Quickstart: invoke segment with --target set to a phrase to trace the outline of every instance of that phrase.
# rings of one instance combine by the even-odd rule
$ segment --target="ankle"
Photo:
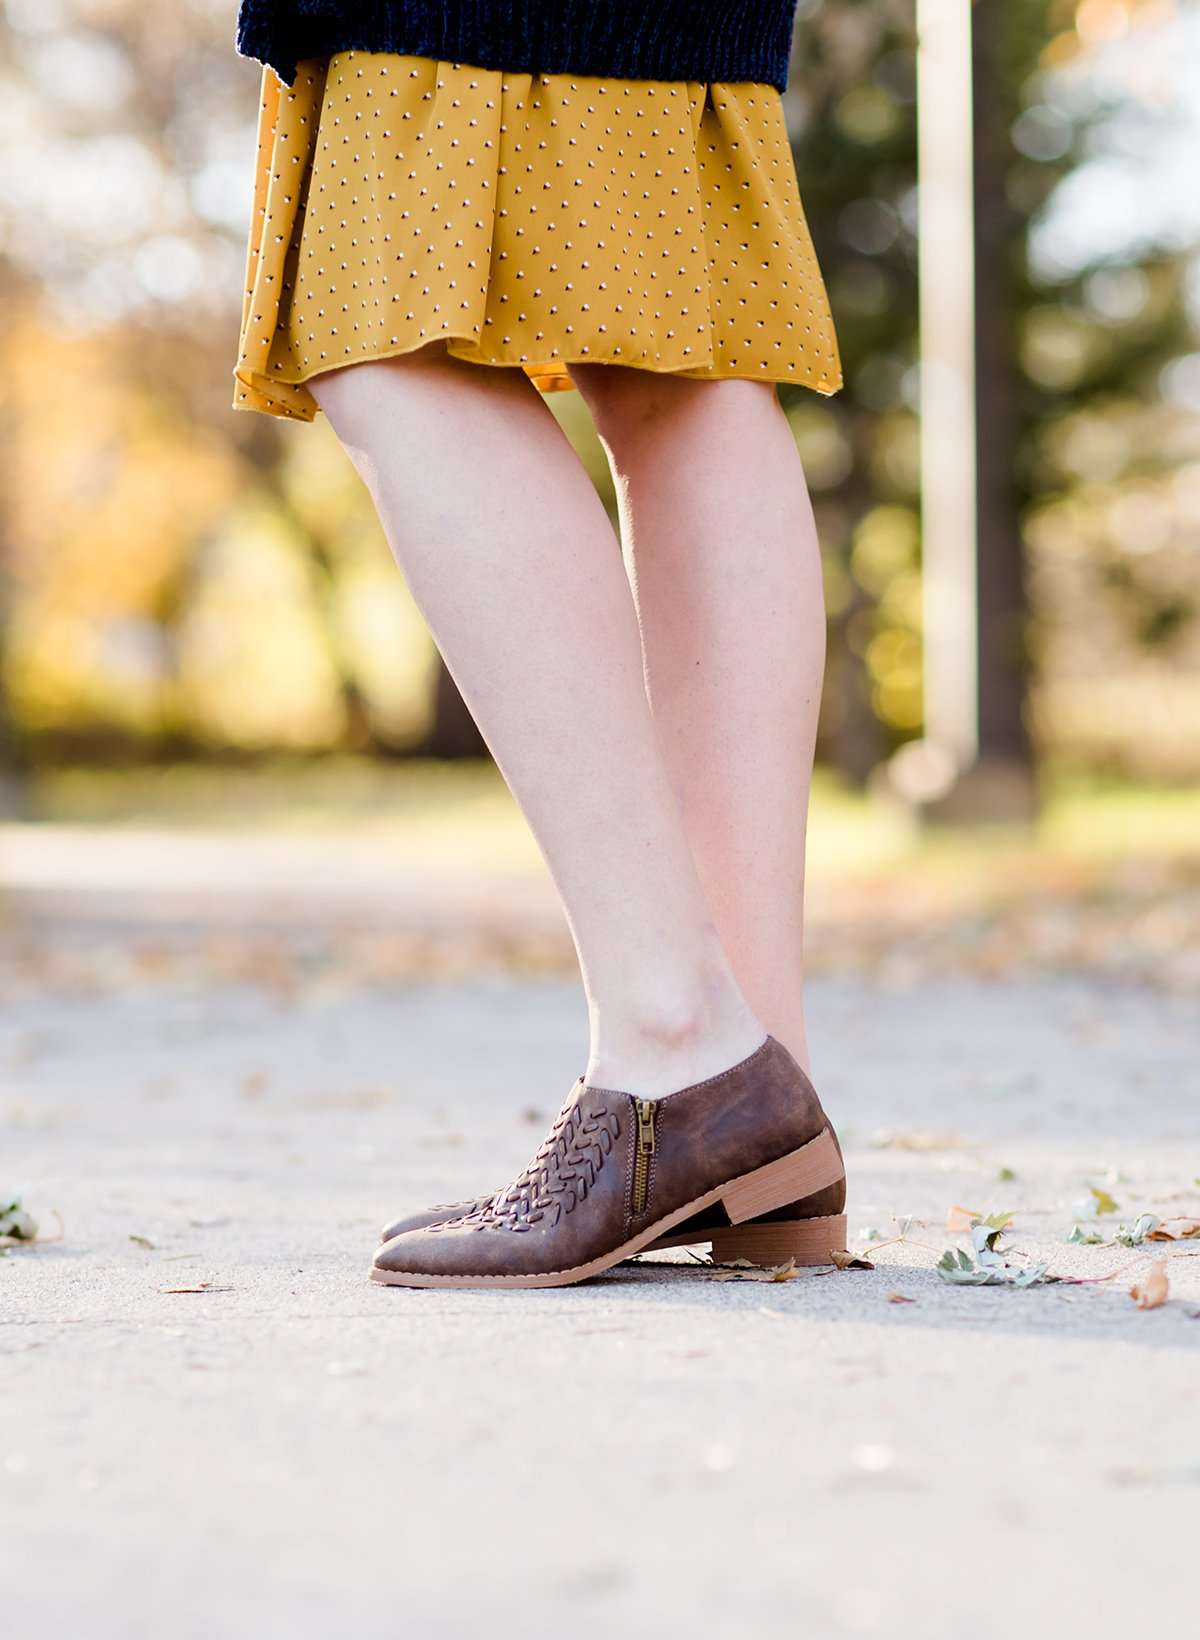
[[[611,1016],[593,1007],[592,1047],[585,1076],[592,1085],[639,1093],[647,1097],[661,1097],[723,1071],[755,1051],[767,1034],[731,978],[720,985],[704,985],[695,994],[646,1008],[644,997],[637,1008]]]

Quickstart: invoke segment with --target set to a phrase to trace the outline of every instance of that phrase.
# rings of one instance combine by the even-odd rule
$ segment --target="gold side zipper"
[[[656,1106],[652,1100],[635,1100],[638,1127],[633,1184],[632,1210],[635,1216],[644,1212],[647,1206],[651,1161],[655,1148],[655,1132]]]

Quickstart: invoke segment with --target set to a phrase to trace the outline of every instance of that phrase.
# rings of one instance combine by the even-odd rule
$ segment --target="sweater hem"
[[[502,30],[482,20],[480,6],[458,7],[452,14],[431,0],[372,0],[352,20],[337,15],[333,0],[305,0],[283,20],[275,0],[242,0],[236,39],[238,53],[271,67],[283,84],[293,87],[300,62],[349,50],[418,56],[492,70],[702,83],[754,83],[786,90],[791,43],[791,13],[763,8],[706,29],[702,23],[658,22],[642,28],[630,27],[630,11],[621,7],[599,7],[594,0],[563,0],[549,12],[541,0],[509,0],[514,22]]]

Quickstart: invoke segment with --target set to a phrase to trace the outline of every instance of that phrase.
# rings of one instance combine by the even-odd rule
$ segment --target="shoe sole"
[[[488,1274],[441,1274],[389,1270],[373,1265],[370,1279],[384,1285],[423,1288],[502,1288],[521,1289],[563,1286],[584,1281],[657,1244],[666,1246],[670,1232],[690,1217],[720,1202],[732,1225],[701,1238],[722,1246],[722,1257],[747,1257],[759,1262],[751,1253],[729,1253],[729,1246],[759,1246],[767,1257],[766,1248],[782,1245],[787,1234],[795,1242],[798,1221],[758,1225],[747,1222],[839,1183],[844,1176],[843,1165],[831,1132],[827,1129],[806,1145],[765,1166],[721,1184],[651,1224],[613,1250],[582,1265],[562,1270],[518,1275]],[[819,1249],[839,1225],[844,1246],[845,1218],[840,1215],[804,1223],[815,1227],[813,1247]],[[795,1256],[789,1249],[779,1262]]]

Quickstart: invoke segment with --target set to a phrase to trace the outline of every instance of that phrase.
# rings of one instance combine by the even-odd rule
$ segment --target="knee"
[[[734,426],[745,428],[748,418],[782,411],[773,385],[740,378],[717,380],[679,376],[627,365],[573,364],[569,373],[587,404],[599,436],[617,453],[676,435],[697,441],[709,431],[719,439]]]

